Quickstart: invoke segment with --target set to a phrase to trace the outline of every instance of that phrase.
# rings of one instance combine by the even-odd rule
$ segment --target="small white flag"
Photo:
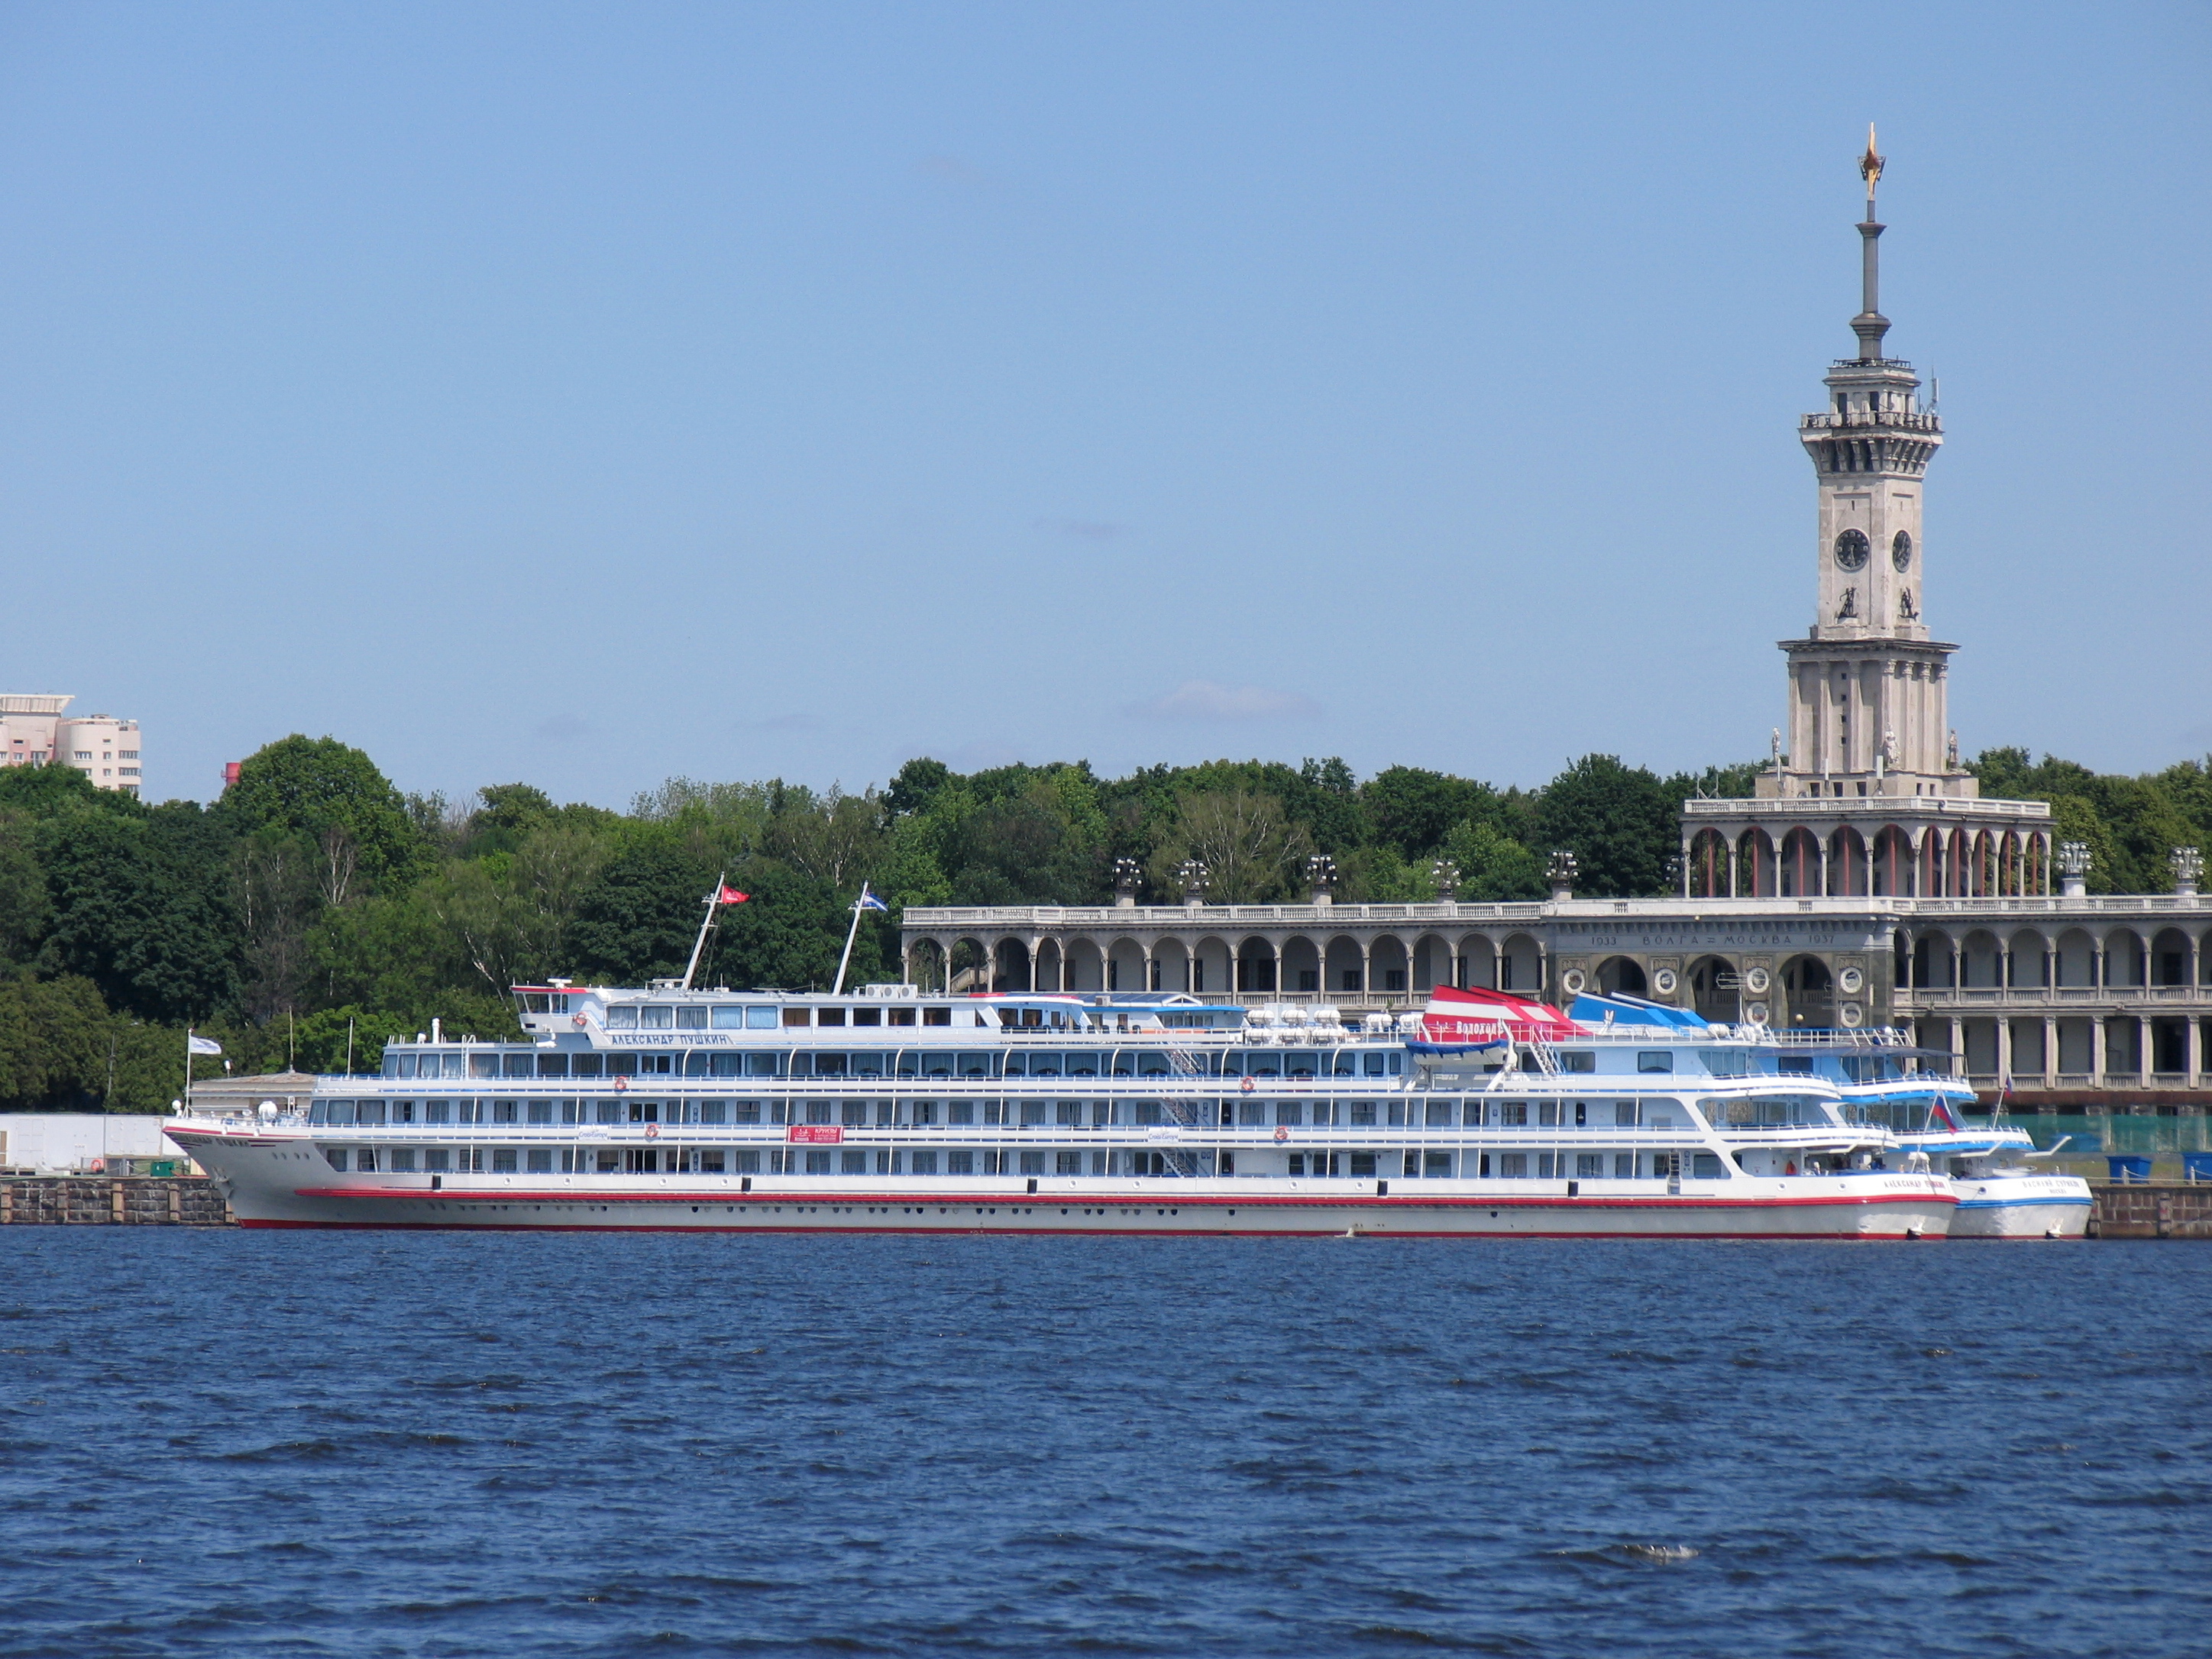
[[[222,1046],[216,1041],[197,1036],[188,1037],[188,1052],[194,1055],[221,1055],[223,1052]]]

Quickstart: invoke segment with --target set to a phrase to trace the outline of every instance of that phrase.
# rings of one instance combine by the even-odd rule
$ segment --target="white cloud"
[[[1231,687],[1210,681],[1190,679],[1163,696],[1128,707],[1127,713],[1139,718],[1185,720],[1236,720],[1309,716],[1320,713],[1317,704],[1300,695],[1253,686]]]

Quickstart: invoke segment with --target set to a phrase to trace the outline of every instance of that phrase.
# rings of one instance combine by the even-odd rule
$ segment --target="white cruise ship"
[[[434,1032],[385,1048],[381,1076],[321,1078],[307,1111],[179,1116],[164,1127],[220,1183],[246,1226],[706,1231],[1738,1237],[1902,1239],[1944,1236],[1958,1200],[1941,1176],[1902,1165],[1896,1137],[1824,1079],[1762,1071],[1755,1032],[1594,1027],[1501,993],[1437,990],[1426,1010],[1345,1023],[1330,1009],[1245,1008],[1172,994],[930,994],[901,984],[840,994],[590,988],[558,981],[516,990],[526,1041],[483,1042]]]

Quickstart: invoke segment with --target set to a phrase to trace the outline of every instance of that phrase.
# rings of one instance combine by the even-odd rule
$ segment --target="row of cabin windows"
[[[771,1005],[726,1005],[708,1006],[618,1004],[608,1006],[605,1021],[608,1030],[731,1030],[808,1027],[951,1026],[953,1010],[948,1006],[915,1007],[854,1006],[850,1007],[779,1006]]]
[[[333,1170],[367,1173],[602,1174],[1018,1176],[1140,1176],[1175,1174],[1167,1154],[1138,1150],[946,1148],[940,1149],[645,1147],[324,1147]],[[1679,1152],[1509,1151],[1451,1152],[1405,1148],[1402,1152],[1319,1152],[1288,1153],[1284,1175],[1293,1177],[1374,1177],[1385,1170],[1408,1179],[1665,1179],[1682,1174],[1686,1155]],[[1722,1179],[1727,1167],[1716,1153],[1686,1154],[1693,1178]],[[1218,1174],[1237,1174],[1234,1153],[1218,1154]]]
[[[658,1124],[750,1125],[796,1121],[859,1127],[993,1126],[1091,1127],[1156,1126],[1177,1121],[1159,1101],[970,1101],[814,1100],[793,1104],[781,1101],[538,1100],[318,1100],[309,1109],[311,1123],[343,1125]],[[1680,1101],[1517,1101],[1442,1098],[1340,1102],[1239,1098],[1191,1103],[1194,1110],[1224,1127],[1634,1127],[1671,1128],[1688,1121]],[[1808,1097],[1715,1103],[1707,1112],[1733,1127],[1826,1123],[1818,1099]]]
[[[1164,1051],[1115,1050],[1041,1053],[946,1052],[892,1049],[854,1052],[795,1051],[583,1054],[459,1049],[441,1052],[386,1052],[382,1075],[401,1080],[489,1080],[511,1079],[658,1075],[714,1076],[1081,1077],[1167,1077],[1178,1072]],[[1194,1055],[1202,1075],[1255,1078],[1391,1077],[1404,1075],[1402,1050],[1315,1052],[1269,1050]]]

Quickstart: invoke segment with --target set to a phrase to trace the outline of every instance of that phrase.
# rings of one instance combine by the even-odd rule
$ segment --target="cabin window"
[[[1455,1114],[1455,1103],[1449,1100],[1432,1100],[1424,1103],[1424,1127],[1448,1127],[1451,1126]]]
[[[1350,1123],[1354,1127],[1373,1127],[1376,1122],[1376,1103],[1370,1101],[1354,1101],[1350,1107]]]
[[[701,1103],[698,1108],[700,1122],[718,1125],[726,1121],[726,1103],[717,1100]]]
[[[596,1122],[604,1125],[617,1124],[624,1121],[626,1116],[622,1101],[605,1099],[596,1103]]]
[[[1384,1075],[1386,1060],[1389,1057],[1381,1053],[1370,1053],[1363,1055],[1363,1069],[1365,1075],[1374,1077]]]
[[[356,1121],[362,1125],[381,1124],[385,1120],[386,1106],[383,1101],[365,1101],[359,1103],[356,1110]]]
[[[1083,1120],[1082,1103],[1074,1101],[1065,1101],[1055,1103],[1054,1123],[1060,1126],[1080,1127]]]
[[[757,1149],[739,1149],[732,1152],[730,1160],[732,1171],[743,1175],[759,1174],[760,1155]]]
[[[909,1008],[894,1008],[887,1011],[886,1024],[896,1027],[913,1027],[915,1024],[915,1011]]]
[[[857,1007],[852,1010],[851,1024],[855,1026],[879,1026],[882,1022],[882,1012],[881,1009]]]
[[[326,1160],[333,1170],[342,1172],[348,1168],[348,1153],[346,1149],[331,1147],[323,1149]]]
[[[1580,1178],[1601,1178],[1604,1172],[1605,1155],[1601,1153],[1578,1153],[1575,1155],[1577,1176]]]
[[[495,1173],[516,1173],[518,1159],[517,1149],[513,1147],[501,1147],[492,1150],[492,1169]]]
[[[1777,1069],[1779,1075],[1810,1077],[1814,1074],[1814,1062],[1810,1056],[1782,1055],[1778,1057]]]
[[[1537,1122],[1540,1127],[1558,1127],[1560,1122],[1560,1103],[1553,1101],[1538,1103],[1537,1114]]]
[[[1674,1056],[1671,1051],[1638,1051],[1637,1068],[1639,1073],[1666,1073],[1674,1071]]]
[[[1559,1054],[1559,1070],[1570,1073],[1590,1073],[1595,1071],[1595,1051],[1563,1051]]]
[[[1711,1152],[1694,1152],[1692,1156],[1692,1176],[1697,1179],[1715,1180],[1723,1178],[1726,1173],[1719,1156]]]
[[[500,1056],[496,1052],[472,1053],[468,1057],[468,1074],[471,1079],[488,1079],[499,1076]]]
[[[778,1011],[775,1006],[754,1005],[744,1007],[744,1024],[747,1030],[775,1029],[778,1024]]]
[[[1613,1120],[1615,1127],[1636,1127],[1639,1120],[1638,1103],[1632,1100],[1615,1103]]]
[[[939,1154],[934,1149],[916,1149],[910,1153],[911,1173],[917,1176],[933,1176],[938,1173]],[[970,1173],[968,1170],[957,1170],[951,1172]]]
[[[817,1010],[816,1024],[823,1027],[840,1027],[846,1024],[846,1010],[842,1007],[822,1007]]]
[[[1076,1176],[1082,1174],[1080,1152],[1073,1150],[1060,1150],[1054,1152],[1054,1173],[1062,1176]]]
[[[782,1024],[785,1027],[805,1027],[811,1024],[811,1010],[803,1006],[785,1007],[781,1013]]]
[[[778,1074],[780,1056],[775,1053],[757,1054],[744,1055],[746,1076],[771,1077]]]
[[[675,1010],[671,1005],[647,1005],[640,1009],[640,1024],[642,1030],[666,1030],[673,1028]]]
[[[553,1103],[549,1101],[533,1101],[527,1103],[527,1121],[533,1125],[551,1123]]]
[[[416,1166],[416,1149],[401,1147],[391,1149],[389,1167],[394,1172],[413,1172]]]
[[[570,1075],[576,1078],[596,1077],[603,1074],[605,1057],[598,1054],[575,1054],[571,1057]]]
[[[511,1100],[493,1102],[491,1117],[491,1121],[501,1124],[513,1124],[518,1121],[518,1103]]]
[[[503,1056],[502,1073],[506,1078],[527,1078],[534,1074],[534,1056],[529,1053],[514,1054],[510,1053]]]
[[[1046,1121],[1046,1103],[1042,1102],[1023,1102],[1020,1106],[1020,1121],[1023,1127],[1042,1126]]]
[[[526,1168],[528,1172],[535,1174],[551,1173],[553,1166],[553,1153],[551,1148],[532,1148],[528,1150],[526,1156]]]
[[[713,1007],[711,1013],[711,1028],[718,1030],[732,1030],[742,1029],[745,1023],[745,1008],[739,1005],[721,1005]]]
[[[568,1073],[570,1056],[565,1054],[539,1054],[537,1058],[537,1074],[542,1078],[553,1078],[564,1077]]]
[[[833,1172],[833,1153],[825,1150],[810,1150],[805,1153],[804,1173],[810,1175],[827,1175]]]
[[[840,1103],[840,1122],[848,1127],[864,1127],[866,1121],[867,1102],[856,1100],[848,1100]]]
[[[922,1024],[926,1026],[950,1026],[951,1023],[951,1009],[948,1006],[929,1006],[923,1010]]]
[[[1348,1154],[1349,1173],[1355,1177],[1372,1177],[1376,1173],[1376,1154],[1372,1152],[1355,1152]]]
[[[639,1025],[638,1009],[635,1005],[619,1005],[608,1007],[606,1017],[606,1024],[609,1030],[635,1030]]]
[[[675,1009],[675,1028],[681,1030],[706,1030],[708,1024],[708,1009],[700,1006],[684,1006]]]
[[[376,1149],[372,1148],[360,1148],[355,1153],[355,1166],[357,1172],[374,1172],[378,1167]]]
[[[1506,1179],[1526,1178],[1528,1171],[1528,1155],[1524,1152],[1504,1152],[1498,1155],[1497,1163],[1499,1178]]]
[[[1256,1101],[1244,1100],[1237,1103],[1237,1122],[1240,1127],[1261,1127],[1264,1124],[1265,1103]]]
[[[418,1056],[412,1054],[403,1054],[396,1056],[397,1070],[395,1075],[403,1079],[414,1079],[416,1075]]]
[[[1042,1151],[1022,1151],[1019,1155],[1019,1173],[1024,1176],[1040,1176],[1045,1173],[1045,1160],[1047,1154]]]
[[[1452,1155],[1449,1152],[1427,1152],[1423,1154],[1423,1165],[1422,1173],[1425,1178],[1449,1178],[1451,1175]]]
[[[845,1175],[866,1175],[866,1171],[867,1154],[863,1149],[845,1149],[839,1155],[839,1173]]]

